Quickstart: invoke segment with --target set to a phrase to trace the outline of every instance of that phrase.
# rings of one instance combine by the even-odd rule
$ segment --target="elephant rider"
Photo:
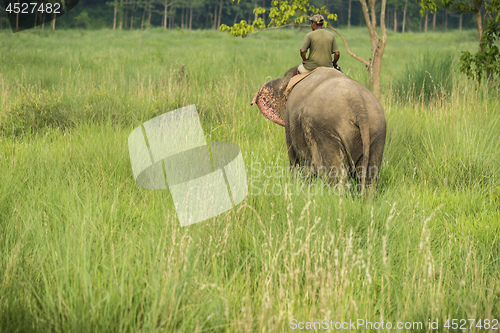
[[[307,73],[319,67],[334,67],[338,69],[337,62],[339,60],[340,54],[338,46],[334,35],[330,32],[323,29],[324,18],[322,15],[316,14],[309,18],[311,25],[312,32],[310,32],[305,36],[300,49],[300,54],[302,58],[302,63],[298,68],[299,73]],[[306,58],[307,49],[309,49],[309,57]],[[333,63],[331,57],[334,53],[334,58]]]

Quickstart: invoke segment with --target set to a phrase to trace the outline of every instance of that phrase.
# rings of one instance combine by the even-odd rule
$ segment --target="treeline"
[[[272,0],[243,0],[239,1],[223,0],[80,0],[79,4],[70,12],[58,19],[56,27],[61,28],[75,28],[98,29],[106,28],[117,29],[146,29],[152,27],[161,27],[165,29],[218,29],[221,24],[231,25],[244,19],[251,24],[256,18],[253,11],[256,7],[263,7],[269,9]],[[475,20],[472,14],[464,15],[443,10],[439,10],[434,14],[429,13],[421,17],[419,4],[414,0],[387,0],[386,18],[387,28],[397,32],[439,30],[470,28],[475,28]],[[318,7],[325,6],[331,12],[337,14],[337,22],[332,22],[334,26],[365,26],[361,5],[358,0],[336,0],[318,1],[312,0],[311,3]],[[0,28],[5,28],[9,25],[5,14],[0,20]],[[267,25],[271,22],[269,18],[264,13],[263,18]]]

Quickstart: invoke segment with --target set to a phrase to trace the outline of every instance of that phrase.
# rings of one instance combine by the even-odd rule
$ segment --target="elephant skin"
[[[274,79],[264,84],[254,97],[252,104],[256,103],[260,110],[267,118],[280,125],[285,127],[288,152],[291,167],[298,167],[312,174],[325,178],[330,182],[346,183],[350,177],[354,177],[361,186],[361,194],[365,193],[366,188],[372,186],[376,188],[379,176],[386,136],[386,122],[383,110],[379,102],[367,88],[335,69],[331,68],[319,68],[294,86],[286,99],[285,90],[291,77],[297,73],[296,68],[292,68],[281,78]]]

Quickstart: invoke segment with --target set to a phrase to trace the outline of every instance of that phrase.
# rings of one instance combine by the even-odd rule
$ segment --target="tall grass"
[[[456,34],[414,35],[410,44],[406,36],[392,35],[385,58],[396,65],[385,68],[383,105],[389,127],[378,195],[370,199],[340,193],[318,181],[307,182],[290,174],[283,130],[265,119],[249,103],[263,81],[281,75],[297,62],[297,50],[304,33],[291,31],[274,32],[257,35],[243,40],[212,32],[152,32],[75,32],[0,34],[1,89],[0,184],[0,332],[176,331],[181,332],[290,332],[292,321],[331,321],[411,322],[411,331],[432,331],[428,322],[438,320],[442,332],[447,319],[500,319],[499,243],[500,211],[498,94],[479,88],[453,72],[449,92],[420,103],[390,93],[391,82],[404,75],[404,68],[416,51],[457,44]],[[139,189],[133,181],[126,141],[132,129],[154,116],[188,104],[196,104],[208,142],[231,141],[242,147],[251,193],[242,204],[216,218],[184,228],[180,228],[169,192]],[[361,82],[368,80],[363,68],[346,56],[341,58],[342,68]],[[354,42],[352,48],[369,49],[363,30],[354,28],[345,34]],[[461,38],[460,48],[475,47],[474,39]]]
[[[451,52],[445,52],[441,51],[432,53],[428,52],[419,55],[416,59],[408,64],[405,73],[395,81],[394,94],[400,99],[404,101],[409,100],[427,102],[431,99],[436,98],[446,98],[446,94],[451,92],[453,81],[452,73],[457,66],[454,60],[454,54]]]

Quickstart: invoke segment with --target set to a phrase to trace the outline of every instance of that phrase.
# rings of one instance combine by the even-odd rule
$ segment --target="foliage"
[[[246,20],[242,20],[238,23],[236,23],[232,26],[230,27],[224,24],[221,25],[220,30],[229,32],[231,35],[245,37],[255,32],[255,29],[261,29],[265,28],[265,26],[264,22],[261,17],[257,19],[250,25],[248,24]]]
[[[53,95],[46,90],[43,90],[37,93],[24,89],[25,93],[14,105],[9,111],[3,114],[3,119],[0,123],[0,131],[7,135],[19,135],[27,131],[38,131],[47,127],[58,127],[63,128],[71,124],[67,114],[62,107],[60,98]]]
[[[271,20],[268,26],[274,26],[279,27],[290,23],[299,24],[305,21],[305,20],[309,15],[318,14],[322,14],[331,20],[337,20],[337,15],[328,12],[326,6],[318,8],[310,4],[308,0],[287,0],[283,1],[279,0],[272,0],[269,12],[269,17]],[[224,24],[220,27],[220,31],[227,31],[230,35],[245,37],[255,32],[255,29],[262,29],[266,27],[261,17],[250,25],[244,20],[234,24],[231,27]],[[254,11],[254,15],[260,15],[265,13],[266,9],[258,6]]]
[[[463,52],[461,58],[460,71],[464,73],[471,79],[475,79],[480,83],[484,72],[490,80],[495,76],[500,77],[500,51],[498,42],[500,39],[500,7],[497,7],[497,14],[495,19],[488,21],[485,27],[481,42],[481,47],[479,51],[473,54],[467,51]]]
[[[83,28],[87,29],[90,28],[91,24],[91,21],[89,16],[87,12],[85,11],[84,11],[74,18],[74,27],[79,28]]]
[[[421,16],[427,9],[434,13],[438,8],[453,9],[465,13],[474,12],[481,19],[481,12],[482,4],[485,4],[485,18],[484,28],[481,21],[477,22],[480,39],[479,42],[479,50],[474,54],[464,50],[460,59],[460,71],[466,74],[469,78],[477,80],[479,84],[485,72],[489,80],[492,80],[494,76],[500,77],[500,51],[499,47],[500,33],[500,0],[492,0],[488,1],[478,0],[469,1],[463,0],[420,0],[421,8]]]

